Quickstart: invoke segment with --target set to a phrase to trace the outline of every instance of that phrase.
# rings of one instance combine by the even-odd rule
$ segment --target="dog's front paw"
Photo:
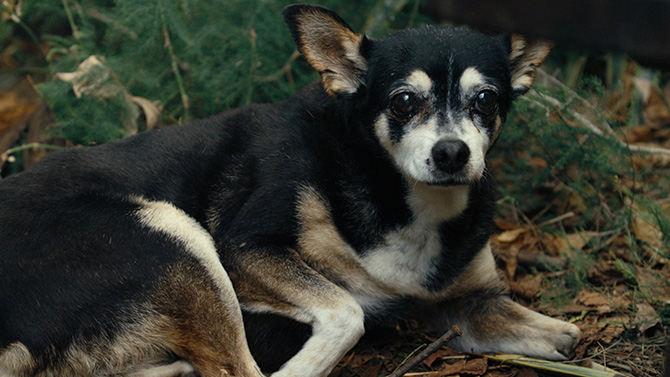
[[[527,327],[528,335],[527,345],[521,342],[523,347],[516,352],[525,354],[531,356],[539,357],[551,360],[564,360],[569,358],[577,345],[581,337],[581,332],[579,328],[573,324],[545,316],[534,312],[533,318],[529,323],[521,327]],[[515,348],[513,343],[510,348]]]
[[[519,354],[551,360],[564,360],[569,358],[582,336],[578,326],[537,313],[507,299],[506,305],[499,306],[499,312],[485,316],[479,316],[474,320],[466,321],[463,330],[463,336],[455,340],[455,346],[464,350],[479,353],[498,352],[514,354]]]

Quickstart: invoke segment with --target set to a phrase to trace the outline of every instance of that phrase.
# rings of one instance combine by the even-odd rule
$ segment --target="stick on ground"
[[[400,366],[391,374],[387,377],[401,377],[411,369],[437,351],[443,346],[453,339],[462,335],[462,330],[457,326],[455,325],[438,339],[429,345],[420,353]]]

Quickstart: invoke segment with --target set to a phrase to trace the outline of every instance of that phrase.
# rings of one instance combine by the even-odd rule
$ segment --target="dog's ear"
[[[510,56],[509,54],[512,91],[514,99],[515,98],[526,93],[531,87],[536,77],[537,69],[549,54],[553,45],[551,42],[539,40],[529,42],[523,36],[517,35],[512,35],[509,39],[509,46]]]
[[[345,21],[334,12],[324,8],[306,5],[293,5],[284,9],[283,15],[299,51],[303,54],[310,65],[320,73],[323,85],[326,91],[332,96],[355,93],[363,82],[362,78],[367,69],[367,63],[361,52],[363,45],[367,42],[366,36],[357,34],[349,27]]]

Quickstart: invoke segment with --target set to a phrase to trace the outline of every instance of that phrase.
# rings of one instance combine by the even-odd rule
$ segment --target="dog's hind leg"
[[[348,293],[323,277],[302,261],[297,253],[289,248],[249,249],[237,254],[236,260],[226,267],[230,274],[242,306],[247,311],[259,313],[274,313],[310,325],[312,329],[312,334],[300,350],[271,376],[276,377],[308,377],[327,376],[344,354],[353,347],[364,333],[364,316],[362,308]]]
[[[453,288],[451,297],[437,306],[437,313],[432,317],[433,323],[437,325],[437,329],[441,331],[455,324],[461,327],[463,335],[449,344],[456,348],[472,352],[501,352],[519,354],[555,360],[567,359],[580,338],[580,331],[575,325],[537,313],[513,301],[507,293],[507,289],[498,276],[490,246],[486,245],[471,263]]]
[[[138,212],[142,223],[155,231],[163,233],[176,244],[186,251],[185,258],[174,264],[158,285],[152,298],[153,309],[166,319],[162,335],[167,341],[167,347],[178,356],[189,361],[201,377],[220,377],[225,376],[248,377],[259,377],[263,376],[252,357],[248,348],[242,320],[241,310],[231,282],[219,259],[212,238],[197,222],[182,211],[167,203],[138,200],[143,207]]]

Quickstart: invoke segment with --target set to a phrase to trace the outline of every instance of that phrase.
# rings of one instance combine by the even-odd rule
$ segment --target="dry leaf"
[[[487,372],[484,376],[485,377],[517,377],[518,375],[518,371],[515,367],[514,369],[508,370],[495,370]]]
[[[453,355],[454,352],[450,350],[446,349],[443,348],[435,352],[425,359],[423,362],[426,366],[431,367],[436,360],[442,358],[446,356]]]
[[[583,231],[579,232],[567,234],[565,238],[567,239],[568,245],[574,249],[579,250],[583,249],[591,240],[596,234],[596,232]]]
[[[460,373],[465,369],[466,365],[466,361],[465,360],[461,360],[453,364],[445,364],[441,369],[439,375],[442,376],[447,376]]]
[[[644,334],[651,328],[659,324],[661,319],[660,316],[652,306],[646,303],[641,303],[637,305],[637,312],[634,320],[638,325],[640,332]]]
[[[646,269],[641,267],[637,267],[635,276],[638,283],[638,288],[645,297],[652,298],[659,301],[665,301],[670,300],[670,287],[669,276],[670,272],[667,271],[667,269],[654,271]]]
[[[486,373],[488,365],[487,359],[483,358],[477,358],[479,359],[468,360],[462,372],[464,374],[470,374],[479,376]]]
[[[16,125],[22,122],[36,109],[36,105],[31,103],[27,103],[19,98],[17,93],[13,91],[9,92],[0,92],[0,134],[12,129]]]
[[[129,99],[134,103],[138,105],[143,111],[145,115],[147,129],[153,129],[158,122],[158,118],[162,110],[162,107],[158,101],[152,101],[145,98],[129,95]]]
[[[138,132],[138,128],[137,121],[139,117],[138,107],[142,110],[145,115],[147,129],[153,129],[158,121],[158,117],[162,109],[159,103],[145,98],[133,96],[116,80],[111,69],[108,68],[101,59],[96,56],[91,56],[82,62],[74,72],[61,72],[56,74],[55,77],[61,80],[71,83],[73,86],[73,91],[76,97],[80,98],[85,95],[90,96],[98,100],[104,101],[122,94],[127,104],[128,114],[121,117],[128,135],[134,134]]]
[[[659,87],[651,82],[650,80],[641,78],[635,78],[634,82],[638,90],[642,93],[643,99],[643,105],[642,114],[645,125],[654,130],[670,125],[670,111],[663,98],[663,94]]]
[[[525,299],[532,300],[536,298],[540,290],[541,277],[537,276],[526,275],[516,281],[513,281],[509,283],[511,291],[517,295]]]
[[[376,377],[378,376],[382,366],[382,360],[379,358],[373,358],[367,363],[366,364],[366,368],[363,373],[361,373],[360,377]]]
[[[597,292],[582,290],[577,296],[574,300],[574,304],[587,306],[588,310],[595,310],[599,314],[606,314],[612,312],[612,307],[611,307],[609,299],[603,295]]]
[[[609,305],[609,299],[601,294],[597,292],[582,290],[577,296],[574,300],[576,303],[595,307],[605,305]]]
[[[504,243],[510,243],[516,240],[521,234],[522,234],[529,230],[525,228],[517,228],[517,229],[505,231],[496,236],[496,240],[499,242]]]
[[[631,226],[633,232],[637,238],[643,241],[656,248],[660,248],[663,244],[663,234],[657,225],[650,222],[638,213],[636,213],[633,218]]]
[[[519,228],[519,225],[515,222],[505,220],[503,219],[497,218],[493,220],[496,227],[497,228],[504,231],[509,230],[511,230]]]
[[[119,83],[114,80],[111,70],[96,56],[91,56],[80,64],[74,72],[64,72],[56,73],[55,77],[61,80],[72,84],[74,93],[77,98],[81,98],[84,94],[99,100],[103,100],[111,98],[119,94],[123,89]]]

